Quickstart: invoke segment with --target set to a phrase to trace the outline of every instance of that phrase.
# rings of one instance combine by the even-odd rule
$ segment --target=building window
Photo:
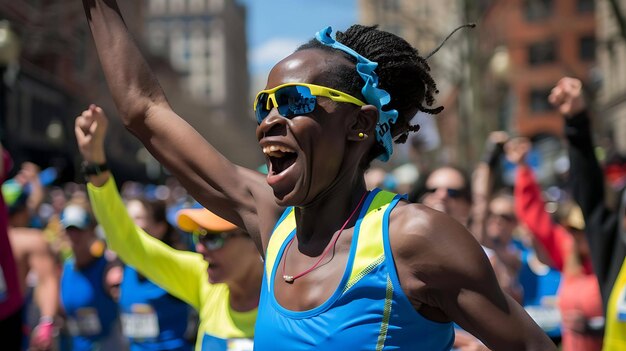
[[[552,110],[552,105],[548,102],[548,98],[551,92],[551,88],[546,89],[543,88],[539,89],[532,89],[530,92],[530,108],[533,113],[540,113],[550,111]]]
[[[557,46],[555,40],[548,40],[550,41],[530,44],[528,52],[529,64],[534,66],[537,65],[552,63],[557,60]]]
[[[584,36],[579,39],[579,56],[581,60],[586,61],[595,61],[595,55],[596,43],[595,36]]]
[[[205,11],[206,0],[189,0],[189,9],[191,13],[200,13],[204,11]]]
[[[577,10],[582,13],[590,13],[595,11],[595,4],[594,0],[578,0],[577,3]]]
[[[183,0],[170,0],[170,9],[171,13],[176,14],[181,14],[185,12],[185,1]]]
[[[553,12],[554,4],[554,0],[525,0],[525,10],[526,20],[532,22],[542,20],[552,16]]]
[[[166,11],[166,0],[150,0],[149,6],[149,10],[151,14],[156,15],[164,14]]]
[[[383,0],[382,3],[383,10],[391,12],[398,12],[400,8],[400,0]]]

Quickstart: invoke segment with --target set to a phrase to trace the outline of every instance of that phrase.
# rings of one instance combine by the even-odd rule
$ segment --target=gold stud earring
[[[358,135],[359,138],[361,139],[365,139],[369,136],[368,135],[362,132],[361,131]]]

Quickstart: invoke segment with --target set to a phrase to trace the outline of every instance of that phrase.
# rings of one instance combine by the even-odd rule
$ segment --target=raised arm
[[[150,236],[137,226],[130,217],[116,187],[115,183],[109,171],[104,171],[89,176],[88,192],[91,204],[98,223],[102,226],[109,246],[127,264],[135,268],[149,279],[165,289],[169,293],[183,300],[198,309],[203,292],[202,288],[207,284],[206,264],[199,254],[175,250],[159,240]],[[98,113],[99,108],[92,106],[90,110],[77,118],[75,132],[80,151],[86,162],[102,164],[106,161],[103,142],[107,126],[107,120],[103,113]]]
[[[605,202],[605,193],[604,176],[596,157],[591,131],[591,123],[587,109],[587,105],[582,90],[582,83],[577,79],[566,77],[560,80],[552,90],[549,100],[565,118],[565,134],[569,143],[570,173],[573,197],[582,210],[585,221],[586,233],[590,246],[594,271],[598,278],[605,303],[612,290],[613,284],[619,269],[615,269],[613,260],[614,250],[620,246],[615,243],[620,240],[617,235],[621,219],[618,213],[607,208]]]
[[[545,209],[545,203],[542,197],[541,189],[535,178],[533,171],[526,163],[525,159],[530,149],[530,142],[524,138],[517,138],[512,140],[505,145],[505,149],[508,160],[517,165],[517,173],[515,177],[514,193],[516,214],[519,219],[538,240],[548,253],[557,270],[562,270],[565,260],[563,253],[563,249],[566,242],[571,239],[568,233],[559,225],[553,222],[551,217]]]
[[[552,90],[549,100],[565,118],[565,134],[569,142],[570,170],[572,185],[572,192],[586,219],[590,218],[596,212],[605,210],[604,195],[604,176],[596,158],[591,133],[591,125],[587,110],[587,105],[582,90],[582,83],[577,79],[566,77],[560,80]]]
[[[172,172],[198,201],[213,212],[243,228],[259,242],[259,233],[270,233],[281,211],[275,203],[271,190],[260,173],[234,165],[215,149],[196,131],[172,110],[157,80],[130,35],[115,0],[83,0],[85,11],[107,82],[120,115],[125,125],[167,169]]]

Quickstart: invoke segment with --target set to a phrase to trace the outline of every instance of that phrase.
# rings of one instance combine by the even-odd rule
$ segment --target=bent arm
[[[552,220],[550,216],[545,210],[545,204],[542,198],[540,188],[535,179],[533,172],[530,167],[524,164],[519,164],[517,172],[514,193],[516,215],[520,220],[538,240],[546,250],[554,264],[556,269],[563,270],[564,258],[561,250],[561,246],[568,239],[567,234],[562,231]]]
[[[604,185],[604,177],[602,171],[596,158],[591,133],[591,126],[586,110],[578,114],[565,120],[565,133],[569,142],[570,170],[572,185],[572,192],[575,199],[581,208],[585,218],[589,218],[596,212],[605,210],[604,196],[605,192]]]
[[[573,116],[565,119],[565,134],[568,140],[569,149],[571,186],[574,199],[581,208],[587,230],[585,231],[590,247],[594,270],[598,278],[604,296],[608,296],[613,286],[613,280],[615,276],[612,266],[612,259],[618,238],[620,221],[619,214],[607,208],[605,202],[605,186],[603,172],[596,157],[591,132],[591,125],[587,111],[583,111]]]
[[[259,243],[259,233],[270,233],[281,212],[274,200],[273,194],[261,174],[234,165],[215,149],[196,131],[172,110],[157,80],[130,35],[115,0],[82,0],[85,11],[107,82],[120,115],[125,125],[165,167],[173,173],[193,196],[208,209],[246,230]]]
[[[495,274],[483,250],[470,233],[458,222],[450,220],[448,216],[433,210],[427,210],[408,214],[406,222],[411,222],[416,225],[404,226],[403,235],[398,235],[394,254],[400,274],[409,271],[410,275],[403,276],[415,280],[401,282],[406,288],[415,287],[414,290],[406,290],[411,301],[419,301],[422,306],[416,306],[425,317],[437,320],[445,318],[453,321],[479,339],[490,349],[495,351],[538,350],[556,350],[555,346],[520,305],[502,291],[498,284]]]
[[[126,210],[111,176],[102,187],[97,187],[90,183],[88,189],[90,200],[95,216],[104,230],[108,244],[112,250],[116,252],[125,263],[135,268],[142,274],[168,292],[198,309],[201,301],[200,293],[203,285],[209,283],[206,271],[206,263],[199,254],[175,250],[159,240],[147,234],[133,222]]]
[[[435,289],[441,292],[439,302],[439,306],[444,312],[448,316],[465,330],[477,337],[492,351],[504,350],[556,350],[555,346],[545,334],[519,304],[501,290],[491,267],[480,246],[475,243],[470,242],[469,234],[460,225],[448,230],[458,232],[451,237],[456,237],[457,251],[444,267],[445,272],[438,281],[434,281]]]

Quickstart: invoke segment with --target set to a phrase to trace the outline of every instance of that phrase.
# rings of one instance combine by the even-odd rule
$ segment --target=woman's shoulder
[[[460,232],[466,231],[465,227],[448,215],[444,213],[431,208],[422,204],[412,203],[400,201],[391,213],[389,219],[390,227],[390,233],[396,233],[403,236],[411,236],[409,237],[428,239],[433,236],[439,237]]]
[[[461,268],[454,262],[458,262],[461,266],[484,255],[483,251],[470,232],[460,223],[448,215],[420,204],[401,202],[392,212],[389,219],[389,236],[395,262],[404,262],[414,267],[438,265],[441,269],[445,267],[456,270]]]

